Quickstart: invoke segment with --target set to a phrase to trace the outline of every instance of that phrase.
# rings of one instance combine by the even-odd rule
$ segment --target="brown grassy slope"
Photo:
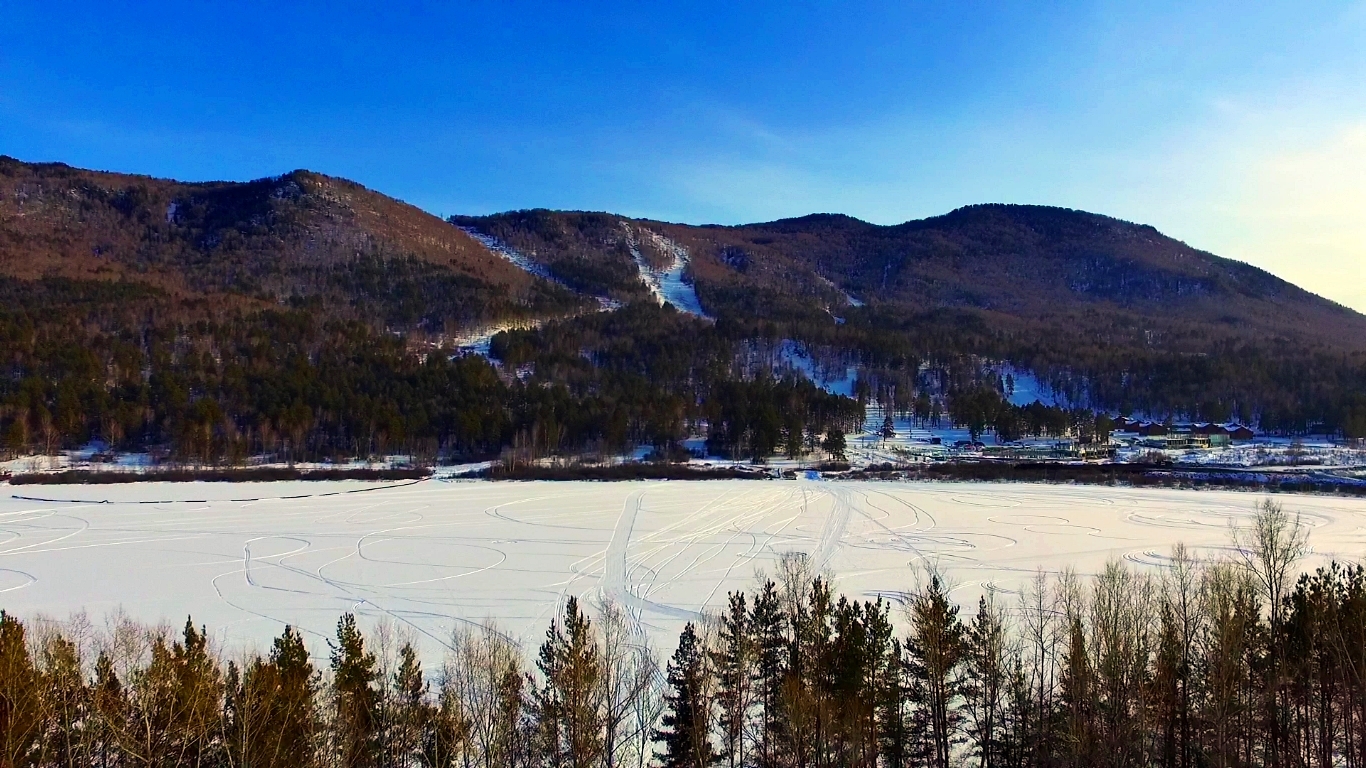
[[[0,156],[0,275],[26,279],[57,276],[80,279],[129,280],[155,285],[174,295],[223,295],[227,301],[272,303],[317,299],[330,311],[378,315],[386,321],[474,320],[572,305],[578,300],[530,276],[438,218],[352,182],[305,171],[243,183],[183,183],[146,177],[81,170],[60,164],[31,164]],[[440,319],[422,309],[432,303],[441,306]]]

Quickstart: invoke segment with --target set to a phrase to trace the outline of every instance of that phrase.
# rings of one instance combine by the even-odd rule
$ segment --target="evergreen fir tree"
[[[1095,712],[1099,703],[1094,671],[1088,651],[1084,628],[1079,618],[1074,617],[1068,627],[1066,655],[1064,659],[1060,684],[1062,706],[1064,710],[1064,727],[1067,737],[1062,752],[1071,765],[1081,766],[1092,765],[1096,757],[1096,733]]]
[[[423,738],[436,722],[436,713],[429,701],[429,687],[424,678],[421,664],[411,644],[405,643],[399,651],[399,666],[392,674],[390,685],[393,713],[389,732],[385,739],[389,753],[386,759],[388,766],[410,766],[422,756]]]
[[[905,768],[912,764],[911,735],[908,730],[908,684],[901,641],[892,637],[888,651],[884,681],[875,694],[876,698],[878,731],[878,747],[881,764],[889,768]]]
[[[962,688],[970,720],[969,734],[974,745],[980,768],[990,768],[1001,764],[1000,736],[1003,702],[1006,690],[1008,672],[1006,656],[1006,633],[1001,609],[992,595],[979,598],[978,611],[966,633],[965,654],[965,682]]]
[[[913,695],[929,741],[927,758],[932,768],[947,768],[953,746],[958,739],[962,716],[959,706],[959,696],[961,692],[960,668],[964,651],[964,629],[958,617],[958,607],[951,602],[939,575],[932,572],[928,585],[913,596],[911,603],[911,631],[906,646]]]
[[[541,747],[548,765],[572,768],[587,768],[600,758],[603,748],[603,699],[601,687],[602,669],[601,651],[592,632],[590,619],[580,610],[577,598],[570,597],[567,602],[563,623],[553,622],[536,662],[545,682],[535,695],[537,728]]]
[[[81,657],[76,644],[58,634],[44,642],[40,651],[42,683],[46,690],[47,726],[45,735],[48,758],[53,766],[74,766],[88,763],[90,759],[85,753],[87,731],[91,724],[90,693],[82,677]]]
[[[895,438],[897,433],[896,432],[895,425],[892,414],[888,412],[885,417],[878,433],[884,443],[888,440]]]
[[[846,439],[843,430],[837,427],[831,427],[826,433],[825,437],[821,444],[822,449],[832,457],[837,460],[845,460],[846,456]]]
[[[721,739],[721,752],[730,768],[739,768],[748,764],[747,741],[751,712],[754,706],[753,678],[757,649],[744,592],[730,593],[728,611],[721,616],[718,646],[713,655],[718,687],[716,699],[719,712],[718,722]]]
[[[331,646],[332,691],[334,724],[332,736],[334,740],[336,758],[341,768],[368,768],[376,764],[378,739],[377,728],[379,700],[377,660],[374,654],[366,651],[362,634],[358,628],[353,614],[347,613],[338,622],[336,643]]]
[[[757,660],[754,672],[754,686],[759,709],[758,735],[755,745],[755,763],[763,768],[779,765],[782,753],[780,747],[785,738],[786,724],[782,706],[783,685],[788,673],[787,661],[789,653],[779,595],[775,583],[770,580],[765,583],[756,597],[751,610],[750,624],[756,648]]]
[[[123,686],[117,675],[110,656],[102,651],[97,657],[91,689],[92,720],[88,731],[91,736],[90,752],[92,765],[102,768],[118,764],[118,734],[122,729],[127,716],[127,703]]]
[[[286,626],[284,632],[274,641],[269,660],[274,677],[272,715],[272,734],[277,741],[271,753],[277,757],[279,765],[306,765],[315,748],[314,740],[318,725],[315,701],[319,687],[319,676],[312,664],[301,634],[297,628]]]
[[[35,764],[40,760],[43,743],[43,692],[38,671],[27,645],[24,625],[12,616],[0,610],[0,766],[22,766]]]
[[[704,768],[718,764],[722,759],[712,745],[710,732],[712,703],[709,697],[709,684],[705,653],[701,647],[693,624],[689,623],[681,634],[678,647],[668,666],[667,683],[670,689],[666,696],[666,711],[661,721],[662,727],[656,732],[655,741],[663,748],[656,753],[662,768]]]

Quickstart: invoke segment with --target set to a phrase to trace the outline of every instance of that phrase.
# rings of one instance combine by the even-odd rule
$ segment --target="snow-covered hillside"
[[[839,361],[823,364],[817,360],[808,346],[792,339],[783,339],[775,343],[752,339],[742,348],[739,361],[743,375],[752,377],[763,371],[779,377],[789,374],[804,378],[828,392],[852,398],[858,377],[858,367],[846,361]]]
[[[641,237],[648,238],[652,246],[664,253],[671,254],[672,260],[660,271],[650,265],[642,253],[636,231],[626,226],[628,247],[639,271],[643,282],[661,304],[667,302],[680,311],[700,317],[711,319],[702,307],[692,283],[687,280],[685,274],[690,262],[690,258],[685,248],[663,236],[642,228],[639,232]]]
[[[469,235],[490,251],[505,259],[524,271],[542,279],[564,286],[564,282],[552,274],[549,269],[492,236],[483,233],[472,227],[458,226],[457,228]]]

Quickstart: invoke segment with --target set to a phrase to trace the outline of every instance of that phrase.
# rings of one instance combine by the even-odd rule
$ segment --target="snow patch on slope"
[[[477,326],[466,329],[460,334],[453,337],[452,341],[455,348],[461,353],[490,357],[491,339],[499,333],[512,330],[532,330],[540,328],[546,321],[539,319],[507,321]]]
[[[568,287],[563,281],[553,275],[548,268],[532,260],[532,259],[494,237],[483,233],[472,227],[462,226],[456,227],[469,235],[490,251],[503,258],[524,271],[534,276],[562,286]]]
[[[643,282],[661,305],[667,301],[680,311],[707,319],[713,319],[703,310],[693,285],[685,280],[684,274],[690,263],[689,255],[684,247],[661,235],[642,228],[638,231],[657,249],[672,256],[671,262],[662,270],[655,270],[644,257],[640,250],[640,243],[634,230],[626,226],[628,248],[636,264]]]
[[[817,279],[829,287],[837,291],[841,294],[848,306],[856,308],[864,307],[867,303],[856,298],[831,280],[821,275],[817,275]]]
[[[852,398],[858,378],[858,367],[850,365],[825,366],[818,364],[808,348],[795,340],[783,339],[776,350],[780,370],[789,370],[806,378],[826,392]]]
[[[1074,407],[1066,393],[1057,391],[1046,382],[1040,379],[1030,370],[1003,364],[996,371],[1004,382],[1009,374],[1013,387],[1008,386],[1004,397],[1013,405],[1022,407],[1038,402],[1046,406],[1059,407]]]
[[[546,322],[546,318],[505,321],[468,328],[452,340],[460,352],[489,357],[491,339],[500,332],[511,330],[530,330],[539,328]],[[508,261],[520,269],[534,276],[572,290],[565,282],[552,274],[548,268],[503,242],[472,227],[456,226],[490,251]],[[598,303],[597,311],[614,311],[622,306],[622,302],[603,296],[593,296]]]

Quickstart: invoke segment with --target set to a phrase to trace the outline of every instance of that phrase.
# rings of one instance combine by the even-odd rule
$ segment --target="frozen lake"
[[[399,486],[352,483],[140,484],[117,486],[0,486],[0,607],[25,618],[40,612],[60,618],[84,608],[95,621],[120,608],[137,619],[181,625],[189,612],[230,646],[248,643],[264,647],[286,622],[301,627],[318,654],[341,612],[351,610],[373,620],[385,617],[416,632],[427,652],[438,651],[456,622],[492,619],[533,652],[564,596],[611,597],[629,606],[660,647],[670,651],[682,624],[702,610],[722,606],[729,590],[748,589],[780,552],[800,549],[836,575],[836,589],[852,596],[897,596],[911,587],[927,558],[949,573],[968,614],[984,584],[1015,590],[1040,566],[1094,572],[1109,558],[1124,558],[1143,568],[1159,568],[1173,543],[1182,541],[1199,553],[1215,554],[1228,543],[1228,525],[1250,516],[1260,496],[1248,493],[1041,485],[841,483],[805,481],[732,481],[641,483],[508,483],[428,481]],[[1309,525],[1316,559],[1360,560],[1366,549],[1366,500],[1284,495],[1279,499]]]

